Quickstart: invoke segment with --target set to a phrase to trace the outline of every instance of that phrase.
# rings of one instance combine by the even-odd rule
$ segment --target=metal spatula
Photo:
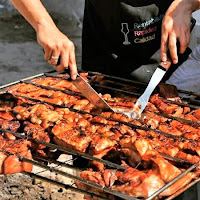
[[[165,74],[169,68],[171,64],[170,60],[165,62],[162,62],[159,64],[151,78],[149,83],[143,94],[141,95],[135,104],[135,108],[132,110],[128,112],[124,112],[124,114],[131,118],[136,119],[134,118],[139,118],[141,114],[145,108],[149,100],[150,96],[154,90],[155,88],[159,83],[162,79]]]

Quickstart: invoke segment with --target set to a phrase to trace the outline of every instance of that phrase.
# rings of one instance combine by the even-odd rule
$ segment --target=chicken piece
[[[74,105],[77,100],[81,98],[78,96],[76,96],[65,94],[59,91],[55,91],[52,95],[51,98],[55,100],[58,99],[59,99],[63,102],[62,104],[66,106],[71,107],[71,105]],[[61,105],[60,103],[59,105]]]
[[[169,114],[175,117],[183,117],[183,110],[184,112],[183,108],[175,104],[170,103],[166,102],[163,101],[161,97],[157,94],[154,95],[150,97],[150,102],[154,104],[158,109],[160,111],[161,111],[166,114]]]
[[[87,180],[87,181],[91,181],[102,186],[103,187],[110,187],[113,185],[117,178],[114,173],[109,170],[105,170],[100,172],[96,172],[91,169],[90,170],[86,170],[80,173],[80,177]],[[89,191],[93,193],[109,199],[113,199],[114,200],[114,198],[108,194],[100,190],[85,184],[80,182],[76,181],[76,186],[80,189],[87,191]],[[86,195],[85,194],[84,199],[91,200],[98,200],[97,198],[93,197],[91,197]]]
[[[126,160],[127,164],[132,167],[134,168],[140,164],[141,164],[142,160],[141,157],[137,151],[138,150],[127,148],[121,148],[120,152],[124,154],[121,156],[122,160]]]
[[[53,85],[54,87],[55,88],[65,90],[69,90],[75,92],[79,92],[77,88],[73,85],[73,83],[66,80],[60,80],[59,78],[59,82]]]
[[[108,149],[113,148],[116,144],[117,146],[117,142],[108,138],[104,137],[96,136],[97,137],[93,137],[92,142],[90,148],[90,153],[93,155],[99,154],[100,153],[106,149]]]
[[[153,113],[147,112],[143,112],[141,118],[143,123],[149,127],[153,129],[156,129],[158,127],[161,120],[161,117]]]
[[[28,94],[30,92],[36,91],[40,89],[40,88],[37,87],[33,85],[24,83],[20,83],[15,85],[7,89],[7,92],[14,94],[25,95],[23,94]]]
[[[161,179],[167,182],[171,181],[172,180],[178,176],[181,172],[179,169],[170,163],[161,156],[158,153],[157,155],[153,155],[151,158],[152,161],[157,165],[157,169],[155,170],[158,170],[159,176],[160,174]]]
[[[33,124],[29,122],[25,121],[24,124],[24,133],[26,134],[33,139],[35,139],[43,141],[48,143],[50,142],[50,138],[47,132],[45,132],[43,128],[39,125]],[[46,148],[46,146],[41,144],[39,144],[32,142],[31,144],[32,148],[36,150],[38,149],[42,149]]]
[[[121,192],[133,197],[138,197],[147,198],[153,194],[155,192],[161,188],[165,185],[164,181],[157,175],[150,171],[146,174],[142,173],[139,171],[128,177],[131,177],[129,182],[118,186],[116,185],[115,185],[111,188],[119,192]],[[139,173],[138,175],[136,174]],[[135,175],[135,179],[134,177]],[[132,184],[133,182],[133,186]],[[131,181],[132,180],[134,181]]]
[[[162,132],[177,136],[182,136],[183,134],[181,131],[174,127],[173,129],[171,126],[170,126],[166,124],[160,124],[158,128],[160,128],[158,129],[162,131]]]
[[[103,130],[99,131],[100,127],[97,131],[97,134],[93,135],[92,136],[92,141],[90,147],[90,151],[92,155],[95,155],[100,153],[106,149],[109,149],[117,145],[117,141],[115,140],[116,134],[114,132],[110,131],[106,131],[106,128],[103,132]]]
[[[9,130],[13,132],[15,132],[20,128],[20,124],[19,121],[11,121],[3,120],[5,121],[1,122],[1,127],[4,129]],[[14,135],[8,132],[4,132],[3,135],[7,138],[11,140],[15,140],[16,138]]]
[[[20,160],[18,156],[21,156],[30,159],[32,159],[32,156],[30,150],[29,151],[27,145],[26,141],[22,140],[18,140],[14,141],[5,140],[4,146],[1,148],[0,153],[1,160],[0,167],[0,173],[3,174],[10,174],[17,173],[25,171],[29,172],[32,171],[32,164],[25,162],[22,160]]]
[[[176,155],[176,157],[184,160],[194,164],[200,161],[200,160],[199,156],[192,155],[184,152],[183,151],[179,151]]]
[[[129,117],[123,114],[119,113],[114,113],[111,115],[111,119],[124,122],[130,122],[131,120]],[[120,111],[122,112],[125,110]]]
[[[45,129],[52,125],[55,122],[62,119],[63,118],[63,114],[53,110],[54,109],[50,106],[45,104],[36,104],[30,108],[30,118],[32,123],[38,124],[42,126]]]
[[[155,105],[153,104],[154,103],[148,102],[145,108],[145,112],[147,112],[158,113],[159,111]]]
[[[82,110],[85,106],[89,104],[89,101],[86,99],[79,99],[81,100],[77,100],[74,104],[73,108],[77,110]]]
[[[109,187],[111,187],[114,183],[116,179],[117,181],[117,178],[114,173],[109,170],[104,170],[101,172],[95,172],[92,170],[86,170],[80,173],[80,177],[93,182],[102,186]]]
[[[183,177],[177,181],[171,186],[165,190],[158,196],[161,198],[167,196],[169,196],[173,194],[182,188],[184,188],[184,186],[188,185],[195,177],[196,176],[195,173],[191,173],[191,172],[187,174]]]
[[[150,159],[146,156],[148,155],[150,154],[147,154],[148,150],[150,150],[148,151],[152,153],[152,156],[154,151],[153,152],[152,148],[147,139],[141,138],[142,139],[137,139],[134,144],[136,149],[139,153],[141,157],[145,160],[149,160]]]
[[[185,119],[200,123],[200,109],[196,109],[198,110],[195,110],[189,113],[185,116]]]
[[[3,167],[4,171],[3,169],[3,174],[8,174],[19,173],[23,171],[23,169],[18,157],[15,155],[11,155],[9,156],[4,160]]]
[[[177,153],[178,153],[180,149],[177,147],[169,143],[169,139],[166,144],[166,142],[161,142],[158,138],[156,141],[155,137],[151,143],[151,139],[149,142],[153,149],[154,149],[160,153],[163,153],[170,156],[175,157]]]
[[[146,176],[146,173],[142,171],[140,171],[134,168],[130,167],[128,167],[128,169],[123,172],[122,171],[118,171],[116,172],[117,180],[122,184],[126,184],[128,181],[128,183],[131,182],[131,186],[134,187],[139,185],[143,181]]]
[[[101,116],[107,119],[110,119],[113,113],[111,112],[103,112],[102,111]]]
[[[21,120],[25,120],[29,118],[30,114],[30,112],[29,112],[27,107],[19,105],[15,107],[14,108],[13,110],[18,113],[16,116],[17,119]]]
[[[96,105],[91,104],[93,103],[89,103],[85,106],[84,106],[82,110],[89,113],[93,113],[97,112],[97,113],[102,111],[94,106]]]
[[[191,141],[193,142],[186,140],[182,140],[178,139],[174,141],[174,145],[178,147],[179,149],[186,150],[186,151],[189,150],[191,152],[198,153],[196,154],[200,155],[200,143],[196,141]]]
[[[200,137],[198,128],[197,127],[193,127],[192,125],[179,122],[179,121],[174,120],[170,122],[170,126],[174,129],[180,130],[181,131],[183,136],[189,139],[198,140],[199,136]]]
[[[91,140],[90,134],[92,134],[86,131],[81,131],[81,129],[76,129],[72,124],[68,123],[65,121],[61,121],[53,127],[52,132],[54,135],[54,139],[55,143],[59,145],[77,150],[81,152],[85,152],[92,139]]]
[[[72,86],[75,90],[76,89],[71,82],[67,81],[68,80],[63,80],[59,78],[51,77],[46,77],[44,78],[39,78],[32,80],[32,82],[37,84],[46,86],[50,86],[54,88],[66,90],[71,90]],[[72,91],[74,91],[73,89]]]
[[[108,120],[102,117],[97,116],[93,117],[93,118],[91,122],[92,123],[93,123],[106,124],[104,125],[108,124]]]
[[[126,125],[120,125],[118,128],[118,129],[122,135],[125,135],[136,136],[136,132],[130,127]]]
[[[12,113],[5,111],[1,111],[0,114],[0,118],[2,119],[9,120],[10,121],[14,119],[14,115]]]
[[[97,127],[95,132],[92,133],[98,133],[102,135],[103,133],[111,131],[112,128],[113,130],[113,126],[111,125],[106,125],[106,123],[104,124],[105,123],[99,124],[101,125],[95,123],[95,125],[92,125]],[[102,121],[99,122],[104,122],[104,119]],[[97,119],[96,117],[95,122]],[[99,119],[101,120],[101,118]]]
[[[30,81],[32,82],[39,85],[48,86],[52,86],[60,82],[60,79],[52,77],[46,77],[44,78],[45,77],[39,78],[38,78]]]
[[[134,108],[134,102],[132,101],[128,101],[124,99],[120,99],[118,100],[117,98],[113,98],[112,100],[108,101],[108,104],[112,107],[116,109],[119,108],[125,108],[126,110],[126,108],[130,109]],[[117,101],[115,100],[117,99]]]
[[[114,133],[112,132],[106,132],[102,135],[98,134],[92,135],[91,140],[90,148],[89,150],[89,154],[93,155],[93,156],[98,158],[100,159],[109,154],[109,152],[114,151],[116,151],[116,149],[118,145],[116,140],[112,140],[110,137],[106,136],[107,137],[103,136],[109,133],[109,136]],[[95,161],[91,161],[91,163],[97,167],[100,171],[104,169],[104,164]]]

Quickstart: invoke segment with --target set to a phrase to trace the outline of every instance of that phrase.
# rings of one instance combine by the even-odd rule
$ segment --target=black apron
[[[125,77],[141,65],[151,63],[151,56],[160,48],[161,32],[161,26],[162,20],[166,11],[172,2],[174,0],[159,1],[161,0],[93,0],[85,0],[85,8],[83,26],[82,49],[82,69],[89,71],[98,71],[104,73]]]

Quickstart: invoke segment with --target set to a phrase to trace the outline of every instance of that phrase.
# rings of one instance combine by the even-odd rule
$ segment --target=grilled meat
[[[34,142],[34,139],[40,140],[48,143],[49,141],[50,143],[50,138],[48,133],[44,131],[44,130],[40,125],[34,124],[31,123],[26,121],[25,123],[24,121],[24,133],[28,135],[27,136],[33,139],[33,142],[31,142],[31,147],[35,150],[37,151],[38,150],[46,148],[46,146],[41,144],[38,144]]]
[[[47,77],[32,80],[35,84],[52,87],[47,89],[42,88],[36,85],[21,83],[11,87],[7,91],[15,95],[25,96],[36,99],[39,103],[20,97],[15,97],[15,104],[6,104],[0,99],[0,104],[2,107],[0,110],[0,127],[6,129],[13,131],[19,130],[23,132],[33,139],[41,140],[47,142],[52,138],[56,144],[76,150],[88,153],[95,157],[111,160],[117,155],[119,165],[125,163],[128,168],[125,172],[117,171],[115,174],[111,172],[102,164],[98,162],[89,162],[99,171],[88,170],[81,173],[81,177],[99,184],[108,187],[135,197],[147,198],[156,191],[183,172],[185,169],[164,159],[159,153],[163,153],[175,157],[183,159],[191,163],[199,162],[200,149],[199,136],[199,132],[200,110],[191,111],[189,107],[180,105],[167,101],[157,94],[153,95],[139,120],[130,119],[121,113],[103,112],[96,116],[83,112],[93,112],[94,106],[87,100],[82,97],[72,83],[66,80],[52,77]],[[11,168],[5,167],[6,171],[1,167],[2,173],[12,173],[22,171],[24,163],[20,161],[15,151],[8,156],[7,152],[12,151],[7,148],[6,151],[0,151],[0,166],[7,166],[11,162],[17,168],[10,172]],[[101,96],[114,108],[120,110],[133,109],[136,98],[124,97],[113,97],[109,94],[105,94]],[[198,173],[188,173],[188,174],[166,190],[160,194],[161,198],[172,194],[193,180]],[[33,151],[40,152],[45,149],[45,145],[39,145],[33,141],[29,144]],[[28,148],[19,155],[31,158]],[[77,184],[77,186],[86,190],[91,190],[93,189],[83,184]],[[64,90],[75,91],[74,95],[69,95],[61,91]],[[15,139],[11,134],[2,133],[10,139]],[[107,196],[98,190],[94,190],[94,193]],[[194,122],[193,124],[181,120],[180,118]],[[61,77],[68,78],[68,75],[61,75]],[[60,105],[58,106],[49,105],[49,103]],[[147,128],[156,129],[158,131],[149,130]],[[69,108],[59,108],[66,105]],[[7,144],[2,139],[2,145]],[[180,101],[180,99],[175,98],[174,101]],[[51,89],[53,88],[59,89],[60,91]],[[75,109],[81,112],[75,112]],[[159,116],[163,113],[165,116]],[[88,75],[84,75],[86,79]],[[172,117],[165,117],[168,115]]]
[[[52,132],[54,135],[54,139],[55,143],[65,147],[71,148],[77,150],[81,152],[85,152],[91,141],[90,132],[83,131],[80,129],[78,129],[74,128],[73,123],[71,124],[66,121],[61,121],[53,127]]]
[[[29,172],[32,171],[32,165],[22,160],[21,161],[19,156],[24,157],[30,159],[32,159],[32,156],[30,150],[29,150],[27,145],[30,145],[24,140],[17,140],[13,141],[11,140],[7,140],[1,136],[0,137],[0,144],[1,142],[0,149],[0,174],[10,174],[17,173],[25,171]]]
[[[87,170],[80,173],[80,177],[89,181],[93,182],[102,186],[103,187],[111,187],[117,179],[116,175],[112,172],[109,170],[104,170],[100,172],[96,172],[91,169],[89,170]],[[80,182],[76,181],[76,183],[77,187],[82,189],[86,191],[89,191],[95,194],[100,195],[106,198],[110,199],[114,199],[114,198],[107,194],[102,191],[99,190],[84,184]],[[85,195],[85,199],[90,200],[97,200],[99,199],[95,198]]]

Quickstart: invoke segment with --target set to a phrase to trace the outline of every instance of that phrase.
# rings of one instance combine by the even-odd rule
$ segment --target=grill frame
[[[79,93],[58,89],[47,86],[43,86],[30,82],[36,78],[49,77],[59,78],[65,80],[69,80],[64,77],[59,77],[52,73],[58,73],[54,70],[49,72],[38,74],[34,76],[29,77],[1,86],[0,87],[0,91],[5,91],[8,87],[13,86],[19,83],[31,84],[45,89],[59,91],[63,92],[70,95],[78,95],[83,96]],[[97,161],[117,169],[125,170],[126,168],[118,165],[109,161],[104,160],[95,158],[84,153],[78,152],[78,151],[59,146],[51,143],[47,143],[41,140],[34,139],[34,142],[45,145],[47,147],[56,148],[66,153]],[[192,98],[183,98],[183,100],[190,104],[176,102],[168,100],[164,100],[165,102],[176,104],[180,106],[186,106],[192,109],[196,109],[200,108],[196,105],[200,105],[200,101],[195,99],[200,97],[200,95],[192,92],[187,91],[179,90],[180,93],[187,95],[192,95]],[[173,138],[178,138],[194,142],[196,141],[180,136],[175,136],[171,134],[160,131],[161,130],[152,129],[148,127],[144,127],[112,119],[112,120],[129,126],[134,129],[140,129],[142,130],[153,131],[159,134],[162,134],[168,137]],[[154,198],[161,193],[186,174],[190,172],[195,169],[199,164],[200,160],[199,162],[194,164],[188,163],[192,165],[188,169],[173,180],[168,183],[154,194],[147,198],[146,200],[150,200]],[[94,72],[88,72],[89,76],[97,75],[101,75],[107,78],[112,79],[130,84],[134,84],[142,86],[145,90],[147,84],[135,81],[133,81],[122,78],[112,76],[98,73]],[[32,101],[49,104],[55,107],[67,108],[71,111],[83,114],[92,114],[87,112],[74,109],[66,106],[62,106],[44,101],[39,100],[19,95],[16,96],[28,99]],[[104,86],[97,84],[92,85],[103,89],[114,90],[117,92],[121,92],[130,95],[139,96],[143,93],[138,93],[126,91],[120,89],[107,86]],[[101,190],[119,197],[124,197],[124,199],[137,200],[137,199],[117,192],[108,188],[104,188],[94,185]],[[174,194],[164,199],[170,200],[174,198],[194,185],[199,182],[200,178],[195,180]],[[175,117],[161,113],[156,113],[159,115],[193,125],[200,126],[200,123],[187,120],[181,118]],[[22,138],[33,141],[33,138],[29,137],[22,133],[14,132],[4,129],[0,128],[0,131],[4,132],[8,132],[20,138]],[[32,163],[34,165],[38,165],[34,161],[21,157],[19,158],[26,162]],[[54,180],[49,180],[43,177],[47,181],[57,184]],[[173,161],[177,161],[178,158],[170,157]],[[33,176],[37,176],[36,174],[30,173],[24,173]],[[165,157],[169,159],[169,156],[163,154],[164,158]],[[89,185],[88,182],[84,180],[84,184]],[[181,161],[179,158],[179,162],[185,162],[183,160]],[[45,169],[50,171],[53,169]],[[120,84],[124,86],[127,84]],[[93,193],[88,195],[94,195]],[[92,115],[95,116],[99,115]]]

